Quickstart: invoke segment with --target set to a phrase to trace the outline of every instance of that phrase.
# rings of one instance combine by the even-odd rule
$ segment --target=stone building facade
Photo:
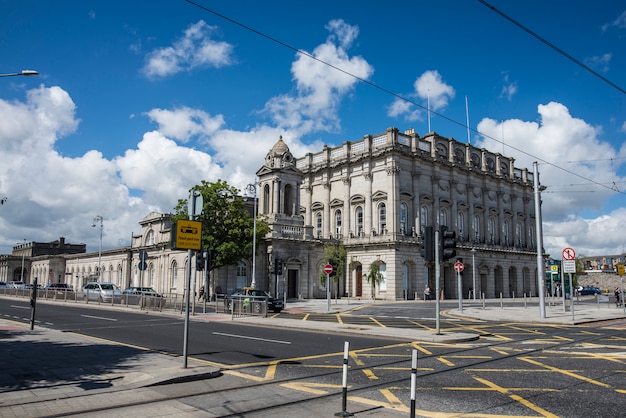
[[[434,266],[424,262],[420,254],[425,226],[445,225],[457,234],[457,256],[463,260],[462,289],[465,296],[473,287],[486,297],[536,295],[536,249],[533,173],[515,166],[512,158],[432,133],[421,137],[411,130],[403,133],[392,127],[386,132],[330,148],[295,159],[281,138],[267,155],[264,165],[257,173],[259,185],[259,214],[267,218],[272,229],[271,237],[266,242],[263,266],[269,274],[264,286],[286,292],[288,297],[318,298],[327,295],[320,273],[325,263],[323,245],[328,242],[343,245],[347,251],[346,274],[339,282],[339,294],[365,298],[398,299],[420,297],[426,284],[435,289]],[[450,261],[441,266],[441,288],[445,298],[457,298],[457,276]],[[372,263],[377,263],[383,276],[381,285],[373,289],[365,277]],[[271,263],[278,258],[283,260],[285,276],[273,281]]]
[[[323,273],[325,244],[341,245],[347,250],[345,273],[333,286],[333,295],[394,300],[421,297],[425,285],[435,290],[435,266],[421,257],[425,227],[445,225],[457,235],[457,257],[462,259],[465,267],[461,277],[463,294],[467,295],[471,288],[487,297],[537,295],[537,280],[533,172],[513,166],[515,159],[432,133],[420,137],[414,130],[404,132],[391,128],[383,132],[295,158],[281,137],[270,150],[257,173],[256,198],[247,198],[247,207],[268,222],[271,231],[257,247],[256,256],[210,273],[211,290],[218,286],[225,291],[252,284],[253,280],[257,287],[288,298],[325,298],[327,291]],[[130,246],[93,253],[28,256],[30,272],[51,281],[65,281],[79,290],[87,280],[111,281],[122,288],[129,286],[150,286],[163,293],[183,293],[187,274],[187,251],[172,250],[170,244],[170,215],[154,212],[140,221],[141,233],[132,236]],[[441,291],[444,298],[458,298],[457,276],[452,266],[454,259],[441,265]],[[372,287],[366,277],[374,263],[384,278],[378,286]],[[141,271],[139,255],[143,252],[147,254],[146,268]],[[204,280],[202,272],[194,274],[197,289]],[[279,258],[283,266],[282,274],[276,275],[275,264]]]

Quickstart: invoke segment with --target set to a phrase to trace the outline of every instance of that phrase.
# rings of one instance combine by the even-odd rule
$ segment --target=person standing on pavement
[[[614,292],[615,297],[616,301],[616,305],[618,308],[621,304],[620,301],[620,296],[621,294],[620,289],[621,288],[617,287]]]
[[[430,286],[429,288],[428,284],[424,290],[424,296],[425,300],[430,300]]]

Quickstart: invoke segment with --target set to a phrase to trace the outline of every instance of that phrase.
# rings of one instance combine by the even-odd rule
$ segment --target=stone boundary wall
[[[576,274],[577,278],[577,282],[579,286],[583,286],[590,285],[598,287],[603,293],[608,292],[611,296],[616,288],[621,287],[620,276],[613,272],[609,272],[591,271],[593,272],[578,273]],[[626,277],[624,277],[623,281],[626,285]],[[567,275],[564,276],[567,280]]]

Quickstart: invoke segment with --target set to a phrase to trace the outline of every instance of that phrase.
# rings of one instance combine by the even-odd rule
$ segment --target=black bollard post
[[[35,316],[36,303],[37,293],[37,277],[34,278],[33,288],[31,294],[30,305],[31,303],[31,313],[30,330],[34,330]]]

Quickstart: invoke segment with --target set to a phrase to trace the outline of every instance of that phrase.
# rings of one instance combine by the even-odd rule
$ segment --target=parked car
[[[87,300],[94,300],[102,302],[120,301],[122,297],[122,292],[116,284],[105,282],[88,282],[83,288],[83,298]]]
[[[24,289],[25,283],[22,281],[11,281],[7,283],[7,288],[16,289]]]
[[[127,287],[122,293],[125,295],[141,295],[151,297],[163,297],[162,295],[156,292],[153,288],[149,287]]]
[[[268,292],[248,287],[236,289],[231,293],[224,296],[224,299],[226,310],[230,312],[232,307],[233,300],[245,299],[247,295],[254,301],[260,301],[264,302],[267,298],[267,310],[277,313],[281,312],[284,307],[284,303],[282,299],[274,299]],[[255,308],[256,307],[261,305],[254,304]]]
[[[74,298],[74,290],[69,284],[65,283],[49,283],[44,289],[48,297],[51,296],[61,297],[65,298],[69,297]]]
[[[578,294],[582,296],[583,295],[596,295],[601,293],[600,289],[594,286],[587,285],[589,286],[579,286],[577,289]]]
[[[0,289],[4,289],[8,287],[7,286],[6,282],[0,282]]]

